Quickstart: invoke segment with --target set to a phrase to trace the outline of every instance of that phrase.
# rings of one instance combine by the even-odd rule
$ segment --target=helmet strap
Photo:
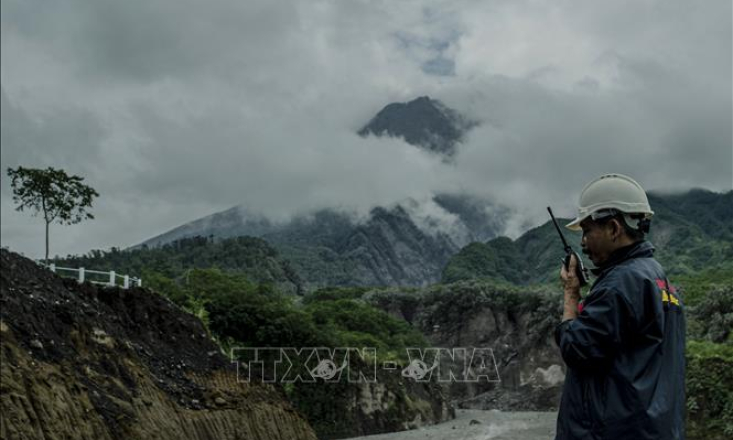
[[[648,234],[650,230],[651,219],[646,217],[644,214],[624,214],[624,221],[630,226],[636,222],[636,229],[644,234]]]

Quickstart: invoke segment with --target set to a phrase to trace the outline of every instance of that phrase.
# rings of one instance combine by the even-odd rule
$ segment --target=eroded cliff
[[[31,261],[2,249],[0,278],[1,396],[0,437],[10,439],[203,439],[316,439],[314,431],[281,393],[269,386],[238,382],[233,365],[223,356],[198,319],[182,311],[162,297],[144,289],[103,288],[62,279]]]

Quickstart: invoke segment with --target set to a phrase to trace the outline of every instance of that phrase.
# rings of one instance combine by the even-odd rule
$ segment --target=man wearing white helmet
[[[566,227],[583,231],[582,250],[597,268],[591,270],[597,277],[588,295],[580,301],[580,283],[575,271],[576,261],[572,256],[568,269],[561,268],[561,276],[564,286],[564,311],[562,321],[555,330],[555,338],[567,367],[566,376],[557,424],[556,440],[586,439],[633,440],[684,439],[685,405],[684,383],[685,375],[685,319],[683,305],[660,264],[653,258],[654,248],[645,238],[653,213],[643,188],[631,178],[620,174],[606,174],[590,182],[581,192],[578,217]]]

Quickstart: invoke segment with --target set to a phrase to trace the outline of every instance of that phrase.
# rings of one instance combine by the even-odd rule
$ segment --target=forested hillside
[[[655,213],[648,239],[658,248],[655,255],[671,276],[683,277],[703,272],[730,280],[733,276],[733,191],[723,194],[700,190],[693,190],[686,193],[677,195],[666,195],[650,194],[650,202]],[[465,247],[449,261],[443,273],[442,282],[448,282],[477,278],[520,284],[546,283],[556,280],[560,259],[564,255],[561,242],[550,220],[548,222],[525,233],[516,240],[500,237],[484,243],[473,243]],[[564,230],[566,238],[576,251],[580,251],[580,234]],[[568,219],[557,219],[562,224],[567,223]]]

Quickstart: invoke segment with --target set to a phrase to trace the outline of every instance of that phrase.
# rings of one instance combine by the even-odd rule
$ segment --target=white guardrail
[[[106,272],[86,269],[82,267],[80,268],[75,268],[59,267],[52,263],[47,266],[49,270],[60,275],[60,272],[76,272],[78,282],[81,283],[87,281],[95,284],[113,287],[117,285],[117,281],[119,278],[122,282],[121,287],[128,289],[132,284],[138,287],[142,287],[142,279],[135,277],[131,277],[127,275],[119,275],[114,271]],[[95,280],[87,277],[88,273],[95,276],[103,276],[108,277],[106,281]],[[38,263],[44,266],[46,266],[44,263]]]

